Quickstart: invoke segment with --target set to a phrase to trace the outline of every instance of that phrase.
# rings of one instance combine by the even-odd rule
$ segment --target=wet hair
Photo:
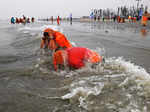
[[[48,32],[45,32],[43,33],[44,37],[45,37],[49,36]]]

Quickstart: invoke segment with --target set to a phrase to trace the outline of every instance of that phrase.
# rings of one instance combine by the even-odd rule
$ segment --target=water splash
[[[147,106],[146,106],[142,103],[145,102],[145,98],[148,99],[150,91],[149,86],[150,88],[150,76],[146,71],[146,70],[130,62],[125,61],[122,57],[118,57],[120,58],[108,58],[107,57],[106,62],[103,66],[103,70],[99,71],[98,69],[93,69],[94,68],[87,69],[85,68],[71,72],[71,77],[77,77],[70,85],[70,92],[63,96],[62,97],[63,100],[69,99],[70,103],[73,104],[76,102],[79,102],[79,107],[81,107],[91,112],[94,111],[98,112],[104,110],[102,111],[107,110],[109,111],[113,109],[114,110],[124,112],[132,111],[133,112],[148,112],[147,110]],[[98,65],[98,68],[102,68],[102,65]],[[113,91],[111,95],[110,96],[109,91]],[[116,98],[118,97],[115,95],[121,96],[120,98]],[[103,99],[103,97],[106,97],[107,95],[108,99],[107,98]],[[96,103],[98,100],[99,104]],[[144,99],[141,98],[144,97]],[[128,102],[128,104],[125,103]]]

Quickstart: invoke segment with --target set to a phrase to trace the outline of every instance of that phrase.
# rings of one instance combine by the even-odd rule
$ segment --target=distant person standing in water
[[[27,18],[27,23],[30,23],[30,18]]]
[[[32,22],[33,24],[35,20],[35,19],[33,16],[31,20]]]
[[[53,25],[53,16],[51,16],[51,21]]]
[[[15,24],[15,18],[13,16],[11,19],[11,24]]]
[[[148,12],[146,10],[142,17],[141,23],[143,26],[147,26],[148,16]]]
[[[113,17],[113,21],[116,22],[116,20],[117,16],[115,14]]]
[[[16,23],[19,24],[19,18],[16,17]]]
[[[70,19],[70,23],[72,26],[72,12],[69,17]]]
[[[27,18],[23,15],[22,23],[25,25],[27,21]]]
[[[26,18],[23,14],[23,19],[26,23]]]
[[[57,20],[57,25],[60,25],[60,17],[58,15]]]
[[[91,21],[94,17],[94,15],[93,11],[90,15],[90,16]]]
[[[23,23],[23,19],[21,17],[19,20],[20,23]]]

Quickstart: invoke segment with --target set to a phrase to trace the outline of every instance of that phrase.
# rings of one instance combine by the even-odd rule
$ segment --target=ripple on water
[[[12,56],[8,55],[10,56],[0,56],[0,64],[6,64],[15,62],[19,59],[21,58],[17,56]]]

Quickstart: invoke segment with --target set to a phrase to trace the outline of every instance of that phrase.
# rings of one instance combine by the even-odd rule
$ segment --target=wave
[[[150,76],[146,71],[145,69],[130,62],[126,61],[121,57],[117,58],[110,58],[106,59],[105,65],[98,65],[96,69],[88,68],[84,68],[80,70],[75,71],[68,74],[75,74],[70,76],[74,77],[73,76],[79,77],[70,84],[70,90],[69,88],[70,93],[68,93],[61,98],[64,100],[69,100],[71,104],[74,104],[75,102],[79,102],[79,107],[81,107],[91,112],[93,111],[112,110],[112,109],[117,110],[122,112],[126,112],[130,111],[135,112],[148,112],[147,110],[147,106],[146,106],[141,103],[147,100],[144,100],[150,98]],[[105,97],[104,99],[102,98]]]

